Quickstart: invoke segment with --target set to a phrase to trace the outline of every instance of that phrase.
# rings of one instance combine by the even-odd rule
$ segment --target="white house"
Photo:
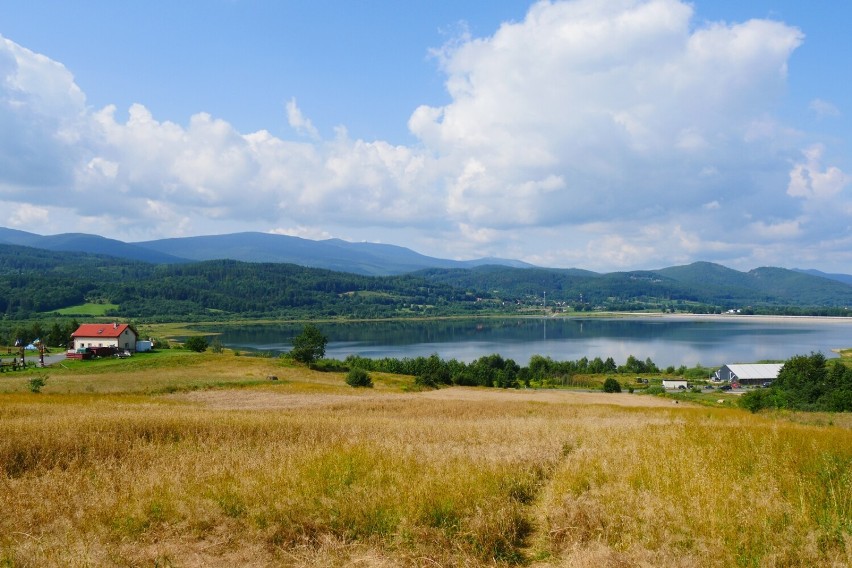
[[[85,348],[110,347],[131,351],[135,350],[138,337],[128,324],[110,323],[112,324],[82,324],[72,335],[72,344],[68,349],[73,351]]]
[[[713,374],[716,381],[729,382],[735,382],[745,385],[761,385],[765,383],[774,381],[777,377],[783,365],[782,363],[775,363],[771,364],[733,364],[725,365]]]
[[[662,384],[663,388],[668,389],[677,389],[683,387],[683,389],[688,389],[688,381],[684,379],[663,379]]]

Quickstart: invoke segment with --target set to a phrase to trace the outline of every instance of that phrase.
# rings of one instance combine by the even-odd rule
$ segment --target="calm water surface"
[[[829,357],[835,356],[831,349],[852,347],[852,320],[814,319],[748,320],[653,318],[548,318],[316,324],[329,340],[326,357],[342,359],[351,354],[374,358],[427,356],[436,353],[445,360],[453,358],[466,362],[494,352],[525,366],[532,355],[538,354],[558,360],[575,360],[584,357],[613,357],[617,364],[623,364],[630,354],[643,360],[649,357],[659,366],[698,365],[715,366],[727,363],[744,363],[768,360],[784,360],[794,355],[821,352]],[[225,346],[235,349],[285,352],[291,348],[291,339],[300,332],[302,325],[255,325],[222,328],[219,338]]]

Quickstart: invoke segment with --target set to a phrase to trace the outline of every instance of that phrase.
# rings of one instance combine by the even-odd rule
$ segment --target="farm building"
[[[663,388],[668,389],[677,389],[682,387],[684,389],[688,388],[688,384],[687,380],[683,379],[663,379],[662,384]]]
[[[72,345],[68,347],[70,352],[89,348],[110,347],[123,350],[131,351],[135,350],[138,337],[135,331],[126,324],[110,323],[112,324],[82,324],[72,335]]]
[[[735,364],[725,365],[714,373],[715,380],[725,382],[735,382],[745,385],[761,385],[765,383],[770,383],[776,379],[783,364],[779,363],[771,364]]]

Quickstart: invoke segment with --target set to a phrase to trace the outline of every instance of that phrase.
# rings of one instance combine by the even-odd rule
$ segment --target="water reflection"
[[[591,318],[587,319],[545,318],[511,319],[368,322],[317,325],[329,339],[326,356],[341,359],[351,354],[375,358],[428,356],[435,353],[444,358],[468,362],[493,352],[525,365],[533,354],[538,354],[560,360],[574,360],[584,357],[613,357],[620,365],[631,355],[641,359],[650,358],[659,365],[720,365],[726,363],[786,359],[793,355],[819,351],[832,357],[831,349],[852,346],[852,322],[785,321],[773,322],[762,321],[676,320],[657,318]],[[301,324],[259,325],[222,328],[220,338],[223,344],[236,349],[281,352],[290,350],[292,338],[301,331]]]

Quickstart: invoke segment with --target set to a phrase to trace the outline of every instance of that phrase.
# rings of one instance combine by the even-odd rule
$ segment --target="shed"
[[[719,370],[714,373],[715,380],[725,382],[737,382],[743,385],[761,385],[765,383],[774,381],[777,377],[783,365],[782,363],[773,363],[771,364],[730,364],[722,366]]]
[[[663,379],[662,384],[663,388],[668,389],[676,389],[680,388],[687,389],[689,386],[687,380],[683,379]]]

